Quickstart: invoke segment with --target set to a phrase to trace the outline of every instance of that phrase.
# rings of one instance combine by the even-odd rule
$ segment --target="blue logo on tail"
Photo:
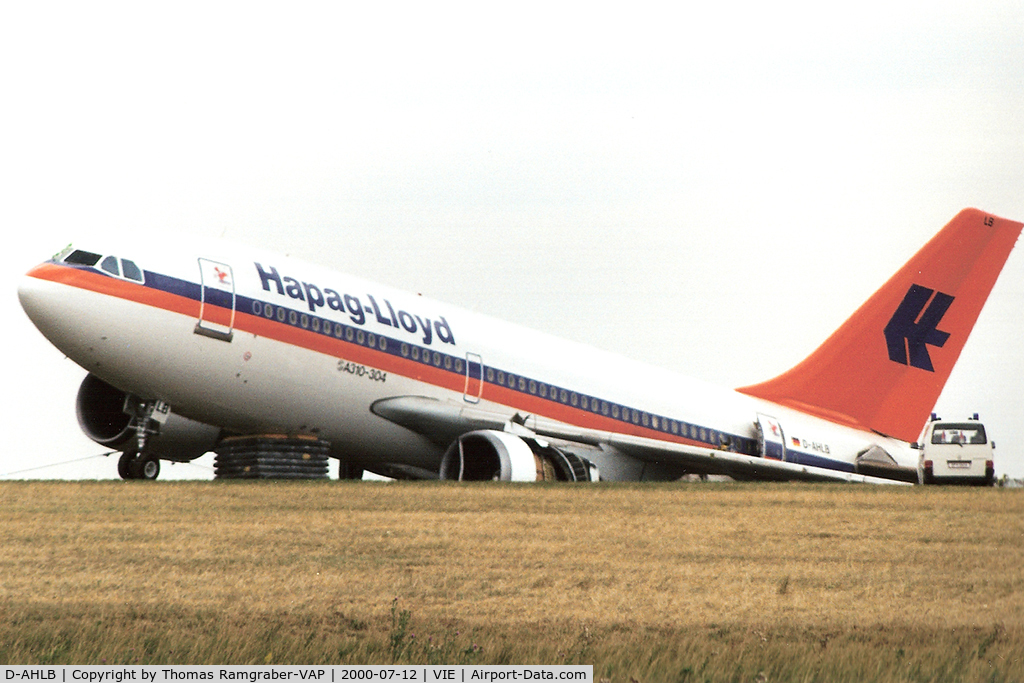
[[[942,348],[951,334],[936,329],[955,297],[915,284],[910,287],[903,300],[884,329],[889,356],[892,361],[924,370],[934,372],[927,346]]]

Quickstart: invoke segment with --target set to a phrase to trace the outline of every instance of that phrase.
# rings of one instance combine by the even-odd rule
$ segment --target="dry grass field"
[[[591,663],[599,681],[1024,681],[1024,492],[1011,490],[752,484],[541,485],[342,482],[0,482],[0,663]]]

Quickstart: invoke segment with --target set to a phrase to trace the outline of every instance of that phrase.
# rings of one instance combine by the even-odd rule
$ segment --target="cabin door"
[[[233,339],[233,328],[235,316],[236,296],[233,271],[229,265],[199,257],[201,295],[199,317],[194,331],[197,334],[229,342]]]
[[[775,418],[761,414],[757,414],[757,428],[761,457],[782,461],[786,460],[786,454],[785,437],[780,422]]]

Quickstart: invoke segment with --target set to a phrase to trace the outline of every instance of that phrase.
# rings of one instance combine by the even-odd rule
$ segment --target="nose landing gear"
[[[160,467],[159,459],[154,456],[149,456],[129,451],[121,454],[118,463],[118,473],[122,479],[129,480],[139,479],[144,480],[155,480],[159,477]]]
[[[158,478],[160,471],[159,457],[146,453],[145,449],[148,437],[158,434],[161,426],[167,419],[171,407],[161,401],[143,401],[129,397],[126,401],[125,411],[132,415],[129,427],[135,431],[135,448],[122,453],[118,462],[118,472],[123,480],[154,480]]]

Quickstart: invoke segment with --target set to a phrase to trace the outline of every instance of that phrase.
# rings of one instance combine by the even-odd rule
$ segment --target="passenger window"
[[[100,265],[101,269],[115,276],[120,276],[120,271],[117,259],[113,256],[109,256],[104,258]]]
[[[143,282],[143,278],[141,270],[138,267],[133,261],[126,259],[122,259],[121,264],[124,277],[132,281]]]

